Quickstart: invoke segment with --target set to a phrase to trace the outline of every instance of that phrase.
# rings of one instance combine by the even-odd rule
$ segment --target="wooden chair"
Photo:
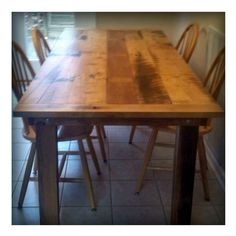
[[[36,27],[33,27],[32,30],[32,38],[34,46],[35,49],[41,65],[43,64],[49,54],[50,54],[51,50],[44,36],[40,30]]]
[[[188,63],[196,46],[197,41],[199,33],[199,28],[198,24],[190,24],[185,30],[181,36],[175,48],[184,59],[187,63]]]
[[[183,58],[188,63],[191,57],[196,45],[199,33],[199,28],[198,24],[191,24],[186,28],[175,47],[176,49]],[[131,129],[129,140],[129,144],[133,144],[132,143],[136,128],[136,126],[132,126]]]
[[[41,65],[42,65],[51,51],[51,50],[44,36],[40,30],[36,27],[33,27],[32,30],[32,38],[35,49]],[[98,139],[103,160],[105,163],[107,160],[106,153],[104,145],[104,141],[103,138],[106,138],[106,135],[104,126],[99,125],[95,125],[97,136],[92,136],[93,139]]]
[[[92,183],[89,171],[86,155],[87,153],[85,152],[82,140],[85,139],[87,142],[89,150],[89,154],[91,154],[92,159],[96,169],[97,173],[100,174],[100,169],[99,165],[90,135],[93,129],[93,125],[82,125],[70,126],[58,126],[58,141],[66,141],[77,140],[79,147],[79,151],[59,151],[58,154],[62,154],[63,156],[59,166],[58,171],[59,181],[66,182],[76,182],[80,179],[72,178],[61,178],[61,175],[67,155],[75,155],[80,154],[81,161],[87,189],[92,209],[96,209],[96,205],[93,190]],[[12,44],[12,85],[13,91],[16,96],[18,102],[22,96],[33,79],[35,74],[26,56],[20,46],[14,42]],[[36,136],[34,127],[30,126],[27,119],[23,118],[23,137],[31,142],[31,146],[29,156],[27,162],[26,169],[24,175],[18,203],[18,207],[22,207],[26,191],[28,186],[29,180],[37,180],[37,177],[30,178],[33,163],[35,159],[36,149]]]
[[[217,99],[220,89],[224,81],[225,77],[225,52],[223,48],[219,53],[212,65],[203,82],[203,86],[207,89],[214,99]],[[167,127],[152,127],[152,131],[147,148],[142,169],[141,174],[138,180],[136,188],[136,193],[139,193],[141,190],[145,174],[147,169],[159,170],[163,169],[156,166],[151,163],[151,159],[154,146],[170,146],[174,147],[174,144],[158,143],[156,141],[158,131],[170,132],[171,133],[176,133],[176,126],[169,126]],[[208,125],[199,127],[198,150],[198,154],[200,167],[200,171],[204,192],[205,200],[210,201],[209,190],[207,172],[207,162],[204,141],[203,137],[207,134],[213,129],[211,120],[209,120]]]

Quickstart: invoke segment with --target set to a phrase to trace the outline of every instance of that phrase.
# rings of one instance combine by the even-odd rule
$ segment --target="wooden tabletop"
[[[63,33],[36,77],[14,111],[14,115],[35,118],[54,117],[58,118],[71,117],[96,117],[141,118],[208,118],[221,115],[223,112],[219,105],[208,94],[197,77],[173,47],[164,33],[158,30],[89,30],[67,29]]]

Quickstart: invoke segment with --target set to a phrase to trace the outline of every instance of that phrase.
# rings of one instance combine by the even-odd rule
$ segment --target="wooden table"
[[[75,124],[79,122],[112,125],[178,125],[174,167],[171,220],[171,224],[191,224],[191,213],[197,141],[198,137],[198,126],[207,124],[207,119],[224,114],[222,110],[203,88],[201,83],[191,69],[172,46],[163,32],[158,30],[87,30],[67,29],[63,33],[51,54],[41,68],[36,77],[14,111],[14,116],[26,117],[36,126],[37,140],[37,150],[39,166],[39,195],[41,224],[59,224],[59,209],[57,171],[57,153],[56,126],[60,124]]]

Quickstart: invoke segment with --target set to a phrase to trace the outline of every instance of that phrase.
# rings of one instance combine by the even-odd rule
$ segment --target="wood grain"
[[[38,162],[39,174],[38,179],[39,177],[39,192],[40,214],[40,224],[59,224],[60,221],[59,216],[59,189],[58,184],[57,155],[57,149],[56,126],[52,125],[46,125],[42,123],[38,123],[36,127],[36,133],[37,137],[36,141]],[[44,138],[46,137],[51,137],[48,139]]]
[[[63,33],[58,42],[36,76],[36,80],[34,80],[14,111],[14,116],[39,117],[63,117],[67,116],[76,117],[102,117],[117,116],[118,118],[127,117],[133,118],[143,116],[147,117],[188,118],[207,118],[222,115],[223,111],[203,87],[199,80],[179,54],[172,46],[163,32],[156,30],[85,30],[67,29]]]
[[[181,126],[177,128],[176,138],[175,155],[174,159],[173,188],[172,198],[171,219],[171,224],[191,224],[191,211],[193,192],[194,183],[195,167],[196,156],[198,135],[198,126],[187,127],[185,126]]]

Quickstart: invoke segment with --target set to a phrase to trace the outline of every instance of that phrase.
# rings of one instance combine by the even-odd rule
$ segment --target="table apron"
[[[32,125],[36,125],[38,122],[46,124],[57,125],[75,125],[79,123],[80,124],[89,124],[98,125],[96,124],[105,125],[135,125],[162,126],[172,125],[181,126],[192,126],[207,125],[208,119],[206,118],[121,118],[68,118],[29,118],[29,123]]]

